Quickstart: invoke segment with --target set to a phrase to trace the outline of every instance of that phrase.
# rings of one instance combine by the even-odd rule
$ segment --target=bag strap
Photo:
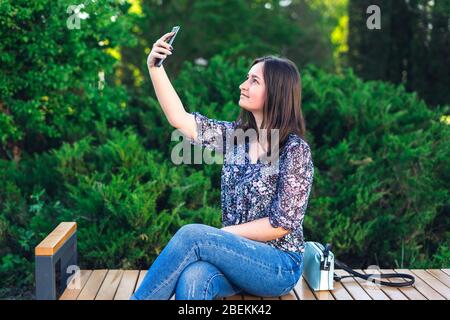
[[[351,274],[346,276],[340,276],[334,275],[334,281],[340,281],[344,278],[351,277],[357,277],[379,284],[392,287],[402,287],[409,286],[413,285],[415,281],[415,277],[409,274],[400,273],[378,274],[362,274],[354,270],[349,267],[344,263],[336,259],[335,260],[335,265]],[[387,279],[392,278],[406,278],[410,280],[402,282],[390,282],[379,280],[379,278]]]

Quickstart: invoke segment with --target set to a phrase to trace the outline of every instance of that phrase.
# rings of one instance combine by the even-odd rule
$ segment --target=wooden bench
[[[139,286],[148,270],[79,270],[78,277],[72,277],[67,286],[65,285],[70,275],[64,271],[73,264],[76,265],[76,222],[63,222],[53,232],[36,247],[36,299],[86,300],[128,300],[131,295]],[[278,297],[259,297],[248,294],[244,294],[223,298],[225,300],[448,300],[450,296],[450,269],[382,269],[380,273],[389,273],[396,272],[413,274],[416,279],[415,285],[410,287],[398,288],[383,286],[378,286],[358,278],[346,278],[339,282],[334,282],[335,290],[315,292],[311,289],[302,276],[295,287],[289,294]],[[61,294],[57,293],[57,270],[61,272],[59,289]],[[340,276],[348,274],[344,271],[336,268],[335,273]],[[373,273],[373,270],[356,270],[365,273]],[[176,299],[173,295],[171,299]]]

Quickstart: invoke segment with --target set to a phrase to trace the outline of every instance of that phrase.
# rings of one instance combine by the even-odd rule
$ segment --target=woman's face
[[[265,85],[263,76],[263,72],[264,62],[259,62],[253,66],[250,70],[246,80],[239,86],[241,95],[240,94],[239,106],[250,112],[262,112],[265,98]]]

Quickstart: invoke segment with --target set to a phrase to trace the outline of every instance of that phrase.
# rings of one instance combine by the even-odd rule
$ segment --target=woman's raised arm
[[[183,134],[189,138],[196,139],[196,125],[194,116],[186,111],[181,101],[171,83],[167,75],[163,66],[157,67],[155,65],[155,59],[165,59],[167,56],[172,54],[170,46],[166,41],[173,33],[167,33],[155,42],[149,55],[147,60],[147,64],[152,83],[158,100],[166,117],[170,124],[172,126],[180,130]]]

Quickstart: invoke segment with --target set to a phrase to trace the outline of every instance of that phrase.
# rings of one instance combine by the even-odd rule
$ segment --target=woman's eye
[[[255,82],[259,84],[258,81],[253,78],[251,82]],[[247,77],[247,81],[249,78],[250,77]]]

